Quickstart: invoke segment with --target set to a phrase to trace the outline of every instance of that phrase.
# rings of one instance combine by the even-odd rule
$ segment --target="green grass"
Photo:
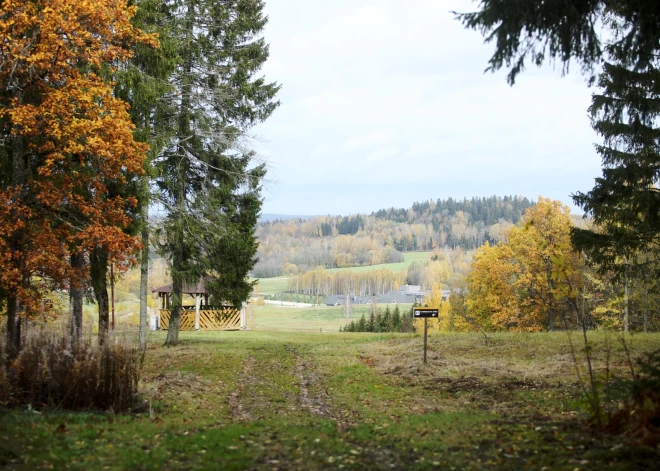
[[[152,333],[140,384],[146,408],[129,416],[90,412],[37,411],[16,409],[0,411],[0,469],[143,469],[147,470],[232,469],[396,469],[599,470],[654,469],[660,457],[656,448],[624,446],[621,437],[592,436],[574,402],[578,394],[566,333],[522,334],[493,334],[487,346],[481,334],[443,334],[429,337],[429,365],[421,363],[422,338],[414,334],[356,334],[252,331],[248,332],[182,333],[180,347],[163,348],[164,332]],[[611,368],[625,371],[625,355],[615,336],[597,332],[589,335],[596,348],[595,365],[600,372],[605,366],[604,346],[609,344]],[[627,340],[633,355],[659,347],[660,334],[637,334]],[[310,312],[287,315],[310,323]],[[332,321],[331,311],[322,314]]]
[[[380,264],[376,265],[354,267],[326,269],[326,273],[349,272],[366,272],[381,269],[388,269],[394,272],[406,271],[409,265],[416,261],[426,261],[431,259],[433,252],[428,251],[426,252],[410,252],[404,253],[404,261],[397,263]],[[260,293],[271,293],[269,294],[279,293],[288,290],[288,283],[289,277],[283,276],[282,277],[266,278],[259,279],[258,288]]]
[[[334,273],[342,271],[357,272],[366,272],[379,269],[388,269],[394,272],[406,271],[410,264],[411,264],[415,261],[425,261],[430,260],[433,253],[431,250],[426,252],[408,252],[403,254],[404,258],[404,262],[381,264],[375,265],[354,267],[326,269],[326,272],[330,273]]]
[[[309,308],[291,308],[269,305],[267,306],[254,306],[253,316],[256,330],[279,332],[283,331],[294,332],[336,332],[348,322],[359,318],[363,315],[369,316],[371,306],[354,306],[351,318],[346,318],[342,307],[335,307],[321,306]],[[410,309],[410,305],[400,305],[402,311]]]
[[[263,278],[259,279],[258,287],[259,293],[267,293],[271,294],[283,292],[288,290],[288,285],[289,277],[283,277]]]

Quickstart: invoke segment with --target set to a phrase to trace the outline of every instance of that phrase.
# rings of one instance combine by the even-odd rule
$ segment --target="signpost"
[[[439,309],[433,309],[422,307],[414,307],[413,310],[413,317],[417,319],[418,318],[424,318],[424,353],[423,360],[426,365],[427,361],[427,342],[428,318],[438,318]]]

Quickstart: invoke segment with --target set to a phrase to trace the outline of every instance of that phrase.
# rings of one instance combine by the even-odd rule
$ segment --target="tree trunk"
[[[648,328],[648,314],[649,310],[648,297],[648,254],[646,260],[647,263],[644,269],[644,302],[643,325],[643,332],[647,334]]]
[[[550,303],[548,313],[548,330],[553,332],[555,323],[554,300],[554,285],[552,279],[552,269],[551,262],[548,262],[547,273],[547,277],[549,289],[550,293],[549,292]]]
[[[173,346],[177,344],[180,327],[183,290],[183,277],[185,253],[184,244],[183,219],[186,213],[186,184],[188,177],[187,170],[189,166],[186,147],[179,144],[178,151],[182,161],[177,167],[174,197],[176,210],[175,218],[176,220],[172,243],[172,305],[167,337],[165,345]],[[182,85],[181,92],[182,94],[178,119],[178,135],[179,143],[190,135],[190,116],[192,85],[191,73],[192,69],[192,52],[188,49],[184,49]],[[186,42],[191,44],[193,35],[194,12],[194,2],[190,0],[187,2],[186,23]]]
[[[81,249],[79,252],[71,254],[71,266],[76,274],[76,277],[71,279],[70,286],[70,334],[72,341],[79,342],[81,338],[82,334],[83,306],[83,288],[82,271],[84,267],[84,253]]]
[[[104,344],[107,337],[109,325],[109,300],[107,288],[108,255],[106,250],[101,247],[95,247],[90,254],[90,274],[91,282],[94,294],[98,307],[98,312],[99,320],[98,327],[99,343]]]
[[[143,220],[144,225],[141,236],[142,238],[141,267],[140,290],[140,302],[139,325],[139,348],[142,352],[146,349],[148,322],[148,306],[147,302],[148,292],[148,277],[149,255],[149,238],[148,215],[148,205],[145,205]]]
[[[169,346],[173,346],[178,344],[178,337],[180,328],[182,305],[182,282],[180,276],[173,276],[172,293],[172,304],[170,310],[170,318],[166,340],[165,344]]]
[[[627,273],[624,282],[624,332],[628,333],[629,329],[629,283]]]
[[[19,353],[21,346],[21,321],[20,317],[21,305],[15,290],[7,296],[7,354],[10,359],[15,358]],[[12,156],[12,184],[15,190],[19,190],[19,199],[23,200],[24,187],[26,176],[25,149],[23,136],[19,134],[13,134],[11,148]],[[22,245],[24,234],[22,230],[14,230],[9,239],[9,243],[12,248],[12,252],[15,257],[12,265],[20,271],[23,266]],[[22,102],[22,93],[19,91],[16,98],[18,103]],[[18,219],[18,214],[14,216]]]

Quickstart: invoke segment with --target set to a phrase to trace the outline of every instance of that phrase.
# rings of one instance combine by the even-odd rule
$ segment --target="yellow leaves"
[[[509,231],[506,243],[493,247],[486,245],[479,250],[472,265],[472,271],[468,277],[468,311],[485,328],[493,328],[532,331],[547,329],[550,317],[557,315],[561,304],[567,296],[581,286],[581,272],[578,254],[573,251],[570,241],[570,230],[572,226],[569,208],[557,201],[539,198],[537,205],[528,209],[520,224]]]

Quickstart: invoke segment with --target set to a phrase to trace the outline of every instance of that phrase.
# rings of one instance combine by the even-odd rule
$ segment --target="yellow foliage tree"
[[[502,244],[491,246],[487,243],[478,250],[471,267],[472,271],[467,276],[468,293],[467,302],[468,314],[474,321],[478,325],[485,330],[493,330],[505,328],[509,325],[514,323],[520,312],[516,300],[511,280],[516,276],[517,267],[515,266],[513,254],[510,247]]]
[[[568,300],[582,290],[583,278],[579,255],[573,249],[570,242],[571,221],[569,208],[560,202],[539,197],[537,205],[528,209],[522,221],[507,233],[505,242],[492,247],[487,244],[477,251],[468,280],[468,314],[485,330],[506,329],[524,331],[552,330],[568,307]]]

